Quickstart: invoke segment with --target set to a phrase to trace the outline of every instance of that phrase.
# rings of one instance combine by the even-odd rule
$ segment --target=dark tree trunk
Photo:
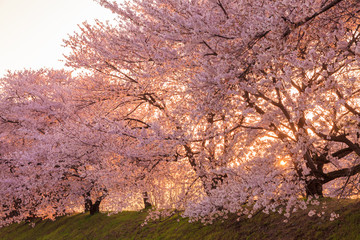
[[[105,194],[97,198],[95,202],[93,203],[90,197],[90,196],[85,197],[84,208],[85,208],[85,212],[89,212],[91,216],[92,215],[93,215],[100,212],[100,205],[102,201],[107,195],[108,194]]]
[[[100,212],[100,205],[103,199],[107,196],[108,192],[106,188],[103,188],[102,191],[102,195],[96,199],[95,203],[92,202],[91,197],[91,192],[89,191],[87,192],[83,195],[84,199],[84,204],[85,212],[90,212],[90,215],[93,215]]]
[[[316,179],[315,179],[308,181],[306,184],[306,195],[307,197],[312,196],[312,197],[316,196],[323,197],[323,184],[320,180]]]
[[[85,199],[85,203],[84,208],[85,208],[85,212],[89,212],[92,206],[92,202],[91,199]]]
[[[144,208],[145,209],[147,209],[152,208],[152,204],[150,203],[148,193],[146,192],[143,193]]]
[[[99,208],[101,201],[102,200],[98,200],[93,204],[91,205],[90,210],[90,215],[95,215],[93,214],[99,213]]]
[[[306,180],[306,197],[313,197],[317,196],[319,197],[323,197],[323,187],[324,181],[322,180],[324,175],[323,166],[327,163],[326,156],[318,156],[318,154],[315,154],[308,150],[305,155],[304,157],[307,162],[306,164],[309,169],[311,169],[311,173],[306,177],[310,177],[314,179],[308,180]]]
[[[89,212],[91,216],[92,215],[95,215],[93,214],[99,213],[100,206],[101,200],[99,200],[99,199],[94,202],[96,203],[93,203],[90,199],[86,199],[85,202],[85,212]]]

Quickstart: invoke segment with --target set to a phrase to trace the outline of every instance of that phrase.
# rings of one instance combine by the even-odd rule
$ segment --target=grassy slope
[[[205,226],[199,223],[193,223],[189,224],[186,219],[182,219],[175,216],[172,218],[150,223],[143,227],[140,226],[146,216],[146,212],[124,212],[116,215],[108,216],[105,214],[99,214],[92,216],[85,214],[80,214],[72,216],[62,217],[53,222],[48,220],[44,221],[39,221],[33,229],[29,224],[14,224],[5,228],[0,229],[0,239],[3,240],[27,239],[25,240],[46,239],[52,240],[59,239],[150,239],[240,239],[345,239],[353,240],[360,239],[360,201],[351,201],[349,200],[343,201],[332,200],[327,202],[327,212],[333,211],[340,213],[340,217],[334,221],[330,222],[328,217],[323,219],[315,216],[311,217],[306,216],[308,211],[294,214],[290,219],[288,223],[283,223],[284,217],[276,214],[265,215],[261,213],[250,219],[242,218],[238,223],[235,216],[231,216],[223,222],[219,221],[211,225]]]

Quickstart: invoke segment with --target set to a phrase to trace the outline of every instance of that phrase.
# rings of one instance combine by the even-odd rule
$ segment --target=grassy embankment
[[[236,221],[237,216],[229,216],[229,218],[223,221],[220,220],[213,224],[204,226],[200,223],[188,223],[187,219],[182,219],[177,216],[152,222],[142,227],[141,226],[146,216],[146,212],[125,212],[110,216],[103,214],[99,214],[92,216],[85,214],[79,214],[60,218],[53,222],[49,220],[42,221],[38,221],[33,229],[28,223],[16,224],[0,229],[0,240],[6,240],[27,239],[25,240],[46,239],[52,240],[61,239],[100,239],[102,240],[111,239],[213,239],[225,240],[232,239],[339,239],[360,240],[360,200],[327,200],[326,218],[320,218],[316,216],[309,217],[307,214],[309,210],[298,212],[292,215],[287,223],[282,222],[285,218],[277,214],[272,214],[268,215],[260,213],[250,219],[243,217],[240,221]],[[340,217],[333,221],[329,221],[329,213],[334,211],[340,214]]]

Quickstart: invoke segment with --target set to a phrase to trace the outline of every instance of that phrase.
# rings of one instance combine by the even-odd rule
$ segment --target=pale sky
[[[64,67],[64,63],[58,60],[62,59],[66,49],[62,47],[63,43],[62,39],[67,38],[68,35],[78,30],[78,25],[85,21],[94,22],[94,19],[106,20],[114,17],[111,12],[92,0],[0,0],[0,78],[4,75],[7,69],[11,70],[36,69],[44,67],[59,69]]]

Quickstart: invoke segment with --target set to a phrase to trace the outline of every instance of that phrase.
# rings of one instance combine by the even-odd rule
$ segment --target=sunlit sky
[[[78,25],[85,21],[94,22],[94,19],[106,20],[114,17],[111,12],[92,0],[0,0],[0,78],[9,70],[36,69],[46,67],[58,69],[64,67],[64,63],[60,61],[64,59],[62,55],[67,51],[63,46],[63,39],[75,31],[78,31]]]

